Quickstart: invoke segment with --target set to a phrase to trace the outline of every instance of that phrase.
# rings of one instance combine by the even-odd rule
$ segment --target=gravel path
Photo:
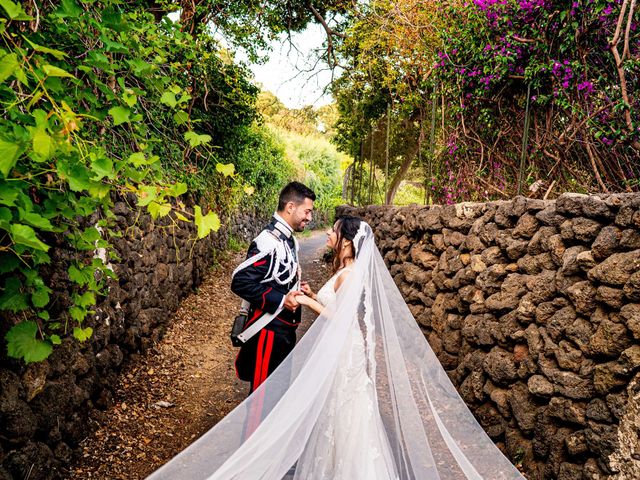
[[[95,433],[82,442],[79,456],[64,477],[72,480],[89,479],[118,479],[135,480],[144,478],[209,429],[246,397],[248,385],[236,379],[233,364],[237,350],[231,346],[228,336],[231,320],[236,313],[239,303],[238,298],[230,292],[230,275],[236,265],[243,260],[245,254],[236,254],[211,271],[199,289],[183,301],[171,326],[161,341],[146,353],[132,358],[121,373],[115,389],[115,404],[106,411],[95,411],[91,420],[96,426]],[[300,254],[303,277],[316,291],[328,278],[330,269],[321,260],[325,247],[325,233],[317,231],[300,238]],[[305,311],[299,333],[305,333],[315,316]]]

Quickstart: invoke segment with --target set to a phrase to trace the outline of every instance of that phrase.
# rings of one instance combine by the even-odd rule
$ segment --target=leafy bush
[[[243,147],[238,153],[234,160],[238,172],[245,181],[255,189],[253,197],[245,199],[245,203],[249,203],[259,212],[263,214],[272,214],[276,207],[278,195],[283,186],[295,177],[296,172],[292,161],[285,156],[285,147],[280,138],[267,127],[259,125],[254,125],[243,130]]]
[[[220,53],[214,40],[205,33],[194,37],[166,18],[158,19],[134,3],[106,0],[98,4],[68,0],[43,5],[39,10],[4,0],[0,4],[0,102],[3,112],[0,122],[0,310],[13,316],[4,316],[0,331],[7,331],[8,355],[29,362],[44,359],[63,336],[71,334],[82,342],[91,336],[92,329],[82,324],[103,291],[104,279],[114,275],[106,265],[113,254],[109,247],[112,202],[117,193],[135,192],[140,207],[147,208],[153,218],[168,217],[174,222],[195,221],[200,239],[221,226],[217,213],[227,212],[243,191],[250,191],[228,162],[258,143],[268,150],[269,141],[253,126],[258,115],[255,109],[256,87],[251,84],[246,71]],[[74,285],[71,307],[52,319],[49,309],[53,287],[46,284],[41,270],[49,263],[50,246],[63,240],[79,253],[107,247],[104,260],[78,254],[66,273]],[[168,201],[189,191],[207,204],[211,211],[205,215],[198,205],[190,214],[181,201]],[[97,217],[97,223],[87,226],[87,216]],[[274,164],[278,151],[271,149],[270,163]]]
[[[424,187],[415,185],[411,183],[405,183],[400,186],[396,195],[394,203],[395,205],[402,206],[413,204],[423,205],[425,198]]]
[[[342,203],[342,166],[347,156],[337,151],[336,147],[325,138],[318,135],[302,135],[292,132],[276,129],[277,134],[287,146],[286,155],[295,166],[297,170],[297,179],[307,185],[316,193],[317,197],[315,204],[315,209],[321,222],[328,221],[333,215],[336,206]]]
[[[340,64],[347,68],[332,86],[340,114],[337,139],[341,148],[355,156],[363,156],[381,168],[386,167],[385,147],[390,151],[389,174],[394,176],[388,194],[419,157],[432,161],[424,171],[435,201],[444,203],[510,197],[518,192],[537,197],[569,191],[636,191],[640,189],[640,168],[637,160],[640,149],[640,135],[638,86],[640,79],[640,30],[637,23],[638,2],[601,0],[577,1],[555,0],[485,0],[432,2],[374,0],[353,5],[353,15],[347,16],[346,36],[338,45]],[[390,142],[382,133],[390,123]]]
[[[640,108],[636,92],[640,73],[638,31],[633,28],[616,35],[618,24],[625,25],[634,13],[620,10],[629,3],[604,1],[574,2],[550,0],[475,0],[465,5],[451,4],[444,9],[450,24],[442,36],[444,46],[437,60],[435,81],[442,85],[442,91],[451,101],[447,109],[450,120],[445,150],[446,166],[445,180],[451,172],[456,179],[452,182],[445,181],[449,189],[445,194],[469,198],[474,191],[486,192],[486,196],[494,196],[499,191],[514,193],[519,180],[534,193],[552,187],[552,179],[559,190],[574,189],[589,191],[637,189],[640,172],[636,161],[640,145],[640,131],[632,113]],[[526,122],[527,97],[529,100],[529,127]],[[523,146],[526,154],[524,165],[520,165]],[[475,175],[483,179],[484,184],[476,184]]]

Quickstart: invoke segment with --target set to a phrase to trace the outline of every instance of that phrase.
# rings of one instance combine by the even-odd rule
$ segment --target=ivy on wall
[[[193,36],[166,18],[158,20],[146,11],[117,0],[93,1],[62,0],[54,7],[0,0],[0,103],[3,113],[0,119],[0,312],[9,356],[33,363],[47,357],[64,336],[72,335],[81,342],[93,335],[85,320],[104,291],[106,279],[114,275],[108,265],[115,255],[109,244],[115,194],[135,193],[140,208],[145,208],[154,219],[169,217],[173,223],[195,222],[199,239],[220,228],[220,215],[240,195],[253,193],[228,160],[232,151],[243,148],[245,133],[257,116],[254,106],[257,90],[249,81],[245,70],[226,59],[209,35]],[[72,305],[61,317],[52,318],[48,310],[53,292],[41,273],[50,260],[50,248],[61,238],[79,254],[66,273],[73,284]],[[206,214],[198,205],[191,212],[179,198],[188,192],[204,199],[209,208]],[[104,259],[80,253],[106,248]],[[98,212],[98,222],[88,226],[87,218]]]

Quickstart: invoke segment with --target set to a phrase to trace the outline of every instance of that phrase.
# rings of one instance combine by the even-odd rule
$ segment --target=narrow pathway
[[[183,301],[170,328],[160,342],[145,354],[132,359],[121,373],[117,384],[114,405],[105,412],[95,411],[92,419],[97,428],[94,434],[82,442],[80,456],[65,477],[72,480],[89,479],[110,479],[135,480],[144,478],[208,430],[247,396],[247,384],[236,379],[233,364],[237,350],[231,346],[228,336],[231,320],[238,308],[239,300],[230,290],[230,274],[245,255],[238,254],[225,261],[209,274],[198,290]],[[321,260],[325,247],[325,234],[317,231],[300,239],[300,254],[303,276],[316,291],[328,279],[330,270]],[[299,331],[301,335],[310,325],[314,315],[306,312]]]

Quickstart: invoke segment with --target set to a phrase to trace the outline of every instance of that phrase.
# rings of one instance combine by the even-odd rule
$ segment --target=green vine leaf
[[[9,330],[5,336],[7,343],[7,352],[10,357],[15,358],[22,358],[27,363],[38,362],[47,358],[52,353],[52,346],[49,342],[42,340],[36,338],[38,331],[38,327],[35,321],[26,321],[15,325]]]
[[[114,122],[114,127],[119,125],[130,121],[130,110],[124,107],[120,106],[116,106],[111,108],[108,112],[113,118]]]
[[[137,152],[130,155],[128,161],[136,167],[146,166],[151,165],[155,163],[159,160],[158,156],[154,155],[147,158],[143,152]]]
[[[189,131],[185,133],[184,138],[188,141],[190,146],[194,148],[203,144],[208,144],[212,139],[211,135],[204,134],[198,134],[193,131]]]
[[[12,188],[12,186],[5,184],[0,184],[0,204],[8,206],[14,206],[15,202],[18,197],[19,191],[18,189]]]
[[[46,306],[49,302],[50,298],[50,293],[52,293],[51,289],[45,286],[41,286],[32,293],[31,298],[33,305],[38,308],[42,308]]]
[[[26,246],[37,250],[48,251],[49,246],[37,238],[35,231],[29,225],[13,224],[11,226],[10,232],[13,242],[17,244]]]
[[[50,231],[55,231],[55,228],[48,219],[37,213],[30,211],[26,211],[22,208],[18,208],[20,215],[20,220],[23,222],[41,230]]]
[[[17,71],[20,70],[20,64],[18,61],[17,55],[15,53],[11,53],[4,56],[0,59],[0,83],[4,82],[7,79],[16,74]]]
[[[20,152],[20,148],[19,144],[12,142],[7,141],[0,138],[0,174],[1,172],[6,179],[15,165]]]
[[[200,206],[195,206],[195,223],[197,227],[198,231],[197,236],[201,239],[207,236],[212,231],[217,232],[221,224],[218,215],[214,212],[209,212],[207,215],[203,216]]]
[[[33,139],[33,151],[37,156],[39,161],[45,161],[49,159],[52,155],[55,149],[54,144],[52,137],[48,135],[44,129],[37,129],[34,134]]]
[[[26,13],[20,5],[16,4],[10,0],[0,0],[0,4],[3,8],[11,20],[29,21],[34,19]]]
[[[123,99],[125,102],[129,107],[133,107],[136,105],[137,101],[137,97],[132,90],[128,89],[123,94]]]
[[[61,18],[78,18],[84,11],[76,4],[74,0],[62,0],[60,7],[56,10],[54,14]]]
[[[98,246],[102,239],[101,235],[98,229],[94,227],[88,227],[80,232],[80,231],[69,234],[67,237],[72,243],[76,249],[81,250],[94,250]]]
[[[127,62],[132,69],[136,75],[146,75],[152,72],[155,66],[141,59],[133,59],[131,60],[127,60]]]
[[[82,165],[76,164],[72,164],[66,161],[59,161],[57,164],[57,172],[60,178],[67,181],[71,190],[76,192],[80,192],[84,190],[88,190],[90,188],[91,184],[87,169]]]
[[[15,277],[9,277],[5,280],[4,291],[0,298],[0,310],[4,310],[16,312],[28,309],[27,295],[21,291],[22,289],[22,285],[19,279]]]
[[[172,108],[175,108],[178,103],[178,102],[174,93],[169,91],[167,91],[160,97],[160,102]]]
[[[51,65],[47,64],[42,67],[43,70],[46,75],[52,77],[63,77],[76,78],[73,75],[58,67]]]
[[[94,330],[90,327],[82,328],[78,327],[74,327],[73,332],[74,337],[81,342],[88,340],[91,336]]]
[[[179,126],[186,124],[189,120],[189,116],[187,112],[180,110],[173,115],[174,122]]]
[[[234,175],[235,169],[235,165],[231,163],[227,164],[216,163],[216,171],[223,174],[226,177],[230,177]]]
[[[20,264],[20,261],[17,256],[7,253],[0,253],[0,274],[12,272],[18,268]]]
[[[86,291],[81,295],[74,295],[74,302],[79,306],[86,308],[95,305],[96,301],[95,293],[90,291]]]
[[[68,270],[68,273],[70,280],[76,283],[81,286],[87,285],[93,280],[93,276],[89,269],[85,268],[80,269],[75,265],[71,265]]]
[[[59,60],[63,60],[66,55],[64,52],[46,47],[37,44],[26,37],[22,35],[22,37],[34,50],[42,53],[46,53],[50,54]]]
[[[138,167],[146,164],[146,158],[144,153],[142,152],[136,152],[132,154],[129,157],[128,161],[134,165],[136,167]]]
[[[91,163],[91,170],[95,173],[94,180],[101,180],[105,177],[109,179],[115,179],[116,175],[114,168],[113,163],[110,159],[103,156],[99,156],[101,157],[94,158]]]
[[[125,54],[128,53],[128,47],[119,42],[111,40],[104,34],[100,36],[100,39],[104,44],[106,51],[116,53],[121,53]]]
[[[76,305],[69,308],[69,313],[73,320],[74,319],[77,323],[82,323],[85,318],[87,314],[87,310],[84,308]]]
[[[10,223],[13,217],[11,210],[5,207],[0,207],[0,228],[1,228],[8,231],[10,228]]]
[[[138,189],[138,206],[147,206],[158,198],[157,188],[153,186],[144,186]]]
[[[149,212],[153,219],[161,218],[167,216],[171,211],[171,205],[166,203],[160,204],[154,201],[152,201],[147,207]]]
[[[175,184],[168,188],[166,192],[168,196],[177,197],[181,195],[182,195],[188,191],[188,188],[186,184],[180,182]]]

